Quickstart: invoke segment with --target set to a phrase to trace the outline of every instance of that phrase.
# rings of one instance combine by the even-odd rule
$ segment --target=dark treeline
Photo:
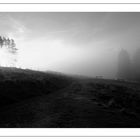
[[[10,39],[7,37],[8,38],[1,36],[0,37],[0,48],[6,47],[9,52],[13,54],[15,54],[17,51],[16,44],[14,40],[15,39]]]
[[[140,49],[137,49],[137,50],[134,55],[133,59],[131,60],[129,55],[127,51],[123,49],[122,49],[119,54],[118,61],[118,77],[122,79],[137,81],[140,81]]]

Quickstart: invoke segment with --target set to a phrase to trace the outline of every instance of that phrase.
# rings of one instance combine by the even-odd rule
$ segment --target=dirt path
[[[84,128],[93,127],[91,128],[100,127],[139,127],[140,125],[140,120],[136,118],[132,115],[126,114],[122,112],[117,111],[113,111],[109,109],[102,104],[98,103],[98,101],[91,96],[87,95],[88,86],[86,82],[85,81],[79,82],[80,81],[72,83],[69,87],[54,93],[35,98],[19,104],[13,109],[1,114],[0,121],[0,126],[5,127],[42,127],[68,128],[70,127],[75,128],[80,128],[80,127]]]

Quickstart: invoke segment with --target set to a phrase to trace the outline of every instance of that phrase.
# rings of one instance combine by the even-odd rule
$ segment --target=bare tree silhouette
[[[7,55],[8,59],[7,57],[7,62],[8,60],[11,64],[9,65],[15,66],[15,62],[17,61],[17,57],[16,56],[18,49],[16,48],[16,44],[14,40],[15,39],[11,39],[1,36],[0,37],[0,49],[2,49],[2,51],[6,51],[3,53],[7,53]],[[11,54],[11,57],[9,57],[10,56]],[[9,60],[10,59],[12,60]]]
[[[119,54],[118,65],[118,77],[123,79],[130,80],[132,77],[132,66],[130,58],[128,52],[126,50],[122,49]]]

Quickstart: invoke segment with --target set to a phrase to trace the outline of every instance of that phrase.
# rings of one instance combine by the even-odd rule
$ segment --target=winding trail
[[[16,107],[12,107],[8,110],[4,112],[1,112],[0,121],[0,126],[3,127],[24,127],[29,128],[33,127],[34,128],[38,127],[41,128],[43,127],[48,128],[52,127],[53,128],[96,128],[103,127],[101,128],[112,127],[139,127],[140,125],[140,119],[132,115],[127,114],[123,112],[115,110],[113,111],[109,109],[106,105],[99,103],[94,96],[94,92],[92,96],[88,96],[88,82],[85,80],[81,80],[79,81],[77,80],[67,87],[57,92],[42,96],[33,98],[23,102],[17,104]]]

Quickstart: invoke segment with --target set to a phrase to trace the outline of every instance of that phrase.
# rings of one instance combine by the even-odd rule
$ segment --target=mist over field
[[[139,36],[140,36],[139,26],[140,22],[140,13],[123,13],[91,12],[76,12],[78,13],[70,12],[72,13],[65,12],[35,13],[31,13],[25,12],[20,13],[16,13],[0,13],[1,20],[0,27],[1,34],[15,39],[18,50],[18,56],[17,67],[34,69],[39,70],[45,70],[57,71],[72,74],[78,74],[90,76],[94,76],[101,75],[105,77],[116,77],[118,58],[119,52],[123,49],[127,50],[132,59],[134,54],[140,46]]]

